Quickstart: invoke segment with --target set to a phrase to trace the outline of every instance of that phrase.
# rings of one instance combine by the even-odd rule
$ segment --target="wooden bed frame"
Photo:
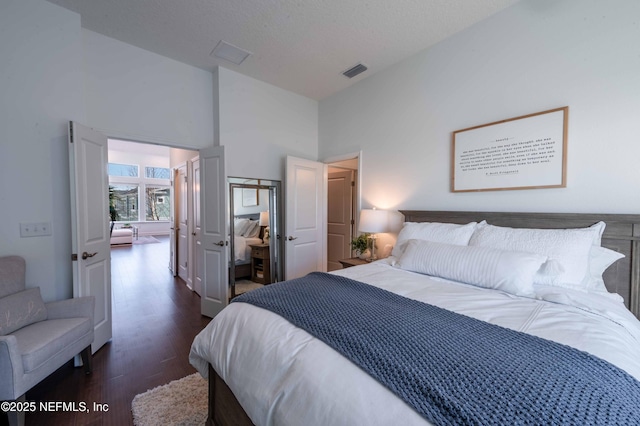
[[[602,246],[622,253],[626,257],[618,261],[605,272],[604,279],[608,290],[622,295],[629,310],[640,319],[640,215],[624,214],[583,214],[561,213],[521,213],[487,212],[435,211],[401,210],[406,222],[438,222],[464,224],[474,221],[478,222],[484,220],[493,225],[520,228],[539,228],[554,229],[586,227],[603,220],[607,224],[602,241]],[[209,408],[207,426],[247,426],[253,424],[227,385],[218,375],[213,368],[209,365]]]
[[[550,229],[587,227],[602,220],[607,223],[602,240],[602,246],[622,253],[626,256],[613,264],[605,273],[603,277],[608,290],[620,294],[624,299],[626,305],[635,316],[640,318],[640,215],[622,214],[584,214],[562,213],[520,213],[484,212],[431,211],[401,210],[405,217],[405,222],[439,222],[465,224],[474,221],[486,220],[489,224],[517,228],[545,228]]]

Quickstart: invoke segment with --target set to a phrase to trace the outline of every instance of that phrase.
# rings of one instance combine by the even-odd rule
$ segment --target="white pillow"
[[[590,251],[593,245],[599,246],[605,223],[600,222],[587,228],[565,229],[535,229],[500,227],[487,224],[483,222],[478,224],[469,242],[470,246],[488,247],[504,250],[536,253],[559,262],[564,271],[558,275],[536,275],[536,284],[566,286],[580,286],[588,272]]]
[[[620,259],[624,258],[625,256],[619,252],[602,247],[593,246],[591,249],[589,261],[589,272],[586,276],[582,286],[581,287],[585,288],[589,291],[608,292],[602,276],[605,270],[615,262]]]
[[[250,222],[246,229],[242,235],[243,237],[248,238],[255,238],[259,236],[260,229],[259,222],[257,221],[250,221]]]
[[[250,220],[245,218],[237,218],[235,219],[234,220],[234,234],[237,235],[242,236],[245,231],[247,230],[248,226],[250,226]]]
[[[404,249],[406,242],[411,239],[424,240],[443,243],[466,246],[473,233],[477,223],[473,222],[463,225],[446,223],[430,222],[405,222],[398,236],[397,241],[392,251],[393,257],[400,257]]]
[[[412,239],[407,242],[404,252],[396,264],[402,269],[453,280],[486,288],[496,289],[519,296],[534,296],[533,279],[536,272],[547,259],[545,256],[532,253],[509,251],[490,248],[454,245]]]

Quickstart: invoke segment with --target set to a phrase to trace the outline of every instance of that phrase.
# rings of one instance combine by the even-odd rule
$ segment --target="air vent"
[[[211,55],[231,62],[239,66],[246,58],[252,54],[252,53],[237,47],[231,44],[221,40],[211,53]]]
[[[362,64],[358,64],[344,72],[343,71],[343,75],[349,78],[352,78],[360,74],[368,69],[365,65]]]

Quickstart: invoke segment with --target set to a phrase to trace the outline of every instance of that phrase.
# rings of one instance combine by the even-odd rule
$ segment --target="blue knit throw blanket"
[[[267,286],[235,298],[233,302],[246,302],[272,311],[321,340],[350,360],[388,388],[428,420],[439,425],[459,424],[470,425],[640,425],[640,382],[622,370],[599,358],[564,345],[504,328],[397,295],[387,291],[343,277],[322,273],[311,273],[305,277]]]

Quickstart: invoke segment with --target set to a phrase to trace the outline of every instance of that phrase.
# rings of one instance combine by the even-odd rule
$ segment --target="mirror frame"
[[[235,231],[234,227],[235,209],[235,203],[242,207],[242,199],[234,200],[234,189],[254,189],[259,193],[260,190],[269,190],[269,225],[271,238],[269,239],[271,284],[282,280],[284,276],[284,245],[281,236],[281,231],[284,225],[282,211],[282,199],[281,182],[276,180],[256,178],[228,177],[227,182],[228,197],[229,203],[228,207],[229,235],[229,277],[230,299],[236,296],[235,287],[236,282],[235,271],[235,245],[234,241]]]

